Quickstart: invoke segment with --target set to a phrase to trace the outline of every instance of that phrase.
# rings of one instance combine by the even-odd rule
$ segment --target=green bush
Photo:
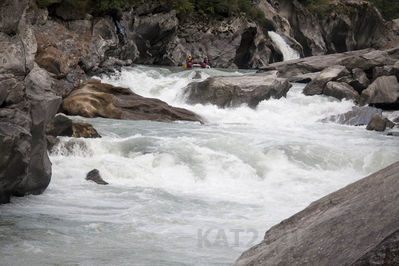
[[[382,15],[385,19],[390,20],[394,19],[399,18],[399,1],[391,0],[367,0],[370,2],[374,4],[380,11]]]
[[[37,0],[39,7],[42,8],[47,7],[53,4],[56,4],[62,2],[62,0]]]

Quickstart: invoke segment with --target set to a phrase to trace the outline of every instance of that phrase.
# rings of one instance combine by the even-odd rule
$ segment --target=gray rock
[[[24,44],[23,43],[18,36],[13,36],[11,37],[1,32],[0,33],[0,74],[11,73],[15,75],[25,75],[26,71],[25,58]]]
[[[34,67],[34,68],[25,79],[26,94],[31,107],[30,116],[32,122],[31,127],[32,140],[30,158],[27,174],[24,178],[15,188],[13,192],[14,195],[22,196],[28,194],[40,194],[46,189],[50,181],[51,175],[51,163],[48,157],[47,152],[45,129],[47,125],[56,113],[61,103],[61,98],[54,95],[50,88],[49,76],[47,72],[37,66]]]
[[[395,131],[391,132],[387,132],[389,133],[386,135],[391,136],[399,137],[399,132]]]
[[[331,81],[329,82],[328,82],[322,93],[327,96],[335,97],[336,98],[340,100],[344,99],[353,100],[357,102],[358,102],[359,98],[359,94],[349,85],[345,83]]]
[[[392,65],[385,65],[387,66],[383,66],[375,67],[373,70],[373,80],[377,79],[379,77],[384,76],[388,76],[395,75],[394,68],[394,66]]]
[[[86,180],[89,180],[101,185],[107,185],[110,184],[103,180],[103,179],[100,174],[98,169],[94,169],[87,173]]]
[[[362,69],[358,68],[354,68],[353,70],[352,68],[353,79],[354,80],[349,82],[351,83],[349,83],[359,94],[370,85],[370,81],[367,76],[365,72]]]
[[[392,109],[399,109],[399,101],[398,103],[399,95],[399,84],[397,78],[394,76],[383,76],[376,79],[367,89],[362,92],[360,100],[360,104],[362,105],[366,104],[370,104],[374,105],[378,107]]]
[[[387,126],[387,122],[385,118],[378,114],[375,114],[372,119],[367,126],[367,130],[381,131],[385,131],[385,130]]]
[[[399,80],[399,59],[393,66],[393,71],[398,80]]]
[[[19,22],[24,11],[27,8],[28,0],[3,0],[0,4],[0,32],[4,32],[6,34],[15,34],[17,31]]]
[[[82,66],[85,71],[91,73],[95,73],[102,72],[98,70],[99,65],[106,60],[106,52],[117,47],[119,43],[116,27],[111,17],[105,17],[97,21],[93,26],[92,34],[93,36],[90,43],[89,50],[88,54],[82,58]]]
[[[200,82],[195,82],[191,83],[186,87],[185,92],[187,96],[187,101],[191,103],[212,104],[222,107],[231,107],[238,106],[242,104],[247,104],[251,107],[256,107],[260,101],[266,100],[272,97],[278,99],[285,96],[291,86],[287,79],[277,78],[277,73],[275,72],[261,74],[237,76],[235,77],[212,77]]]
[[[374,107],[360,107],[354,106],[352,110],[346,113],[332,116],[326,119],[322,120],[324,122],[329,122],[329,121],[347,125],[358,126],[367,125],[376,114],[382,115],[382,110]]]
[[[244,252],[235,263],[234,266],[251,265],[373,265],[379,261],[379,265],[399,265],[399,254],[397,250],[399,226],[397,219],[399,215],[399,161],[367,177],[316,201],[302,211],[274,226],[266,232],[264,239],[261,243]]]
[[[339,65],[334,65],[336,66],[332,66],[325,69],[313,80],[304,88],[303,93],[306,95],[315,95],[322,94],[323,91],[326,85],[329,81],[333,81],[338,79],[339,78],[350,74],[348,70],[343,66]]]

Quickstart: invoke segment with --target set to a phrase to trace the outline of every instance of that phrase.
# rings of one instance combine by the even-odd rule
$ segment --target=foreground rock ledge
[[[62,101],[62,111],[68,115],[78,115],[89,118],[100,117],[116,119],[133,120],[150,120],[164,122],[169,122],[178,120],[203,122],[202,118],[194,113],[186,109],[173,107],[162,101],[157,99],[143,97],[132,92],[128,89],[119,87],[115,87],[109,84],[101,83],[101,81],[92,79],[80,88],[74,91],[66,98]]]
[[[313,203],[307,208],[288,219],[283,221],[266,232],[264,240],[256,246],[243,253],[234,265],[368,265],[399,265],[399,161],[384,169],[327,196]]]

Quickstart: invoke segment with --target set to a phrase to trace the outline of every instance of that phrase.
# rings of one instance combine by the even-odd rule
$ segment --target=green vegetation
[[[91,12],[98,15],[107,14],[115,14],[115,11],[123,10],[123,9],[132,4],[142,4],[146,2],[158,1],[166,9],[175,9],[179,17],[183,17],[191,14],[192,13],[198,13],[204,15],[209,15],[229,17],[230,16],[244,14],[260,23],[265,30],[270,30],[274,28],[269,21],[267,21],[263,12],[252,5],[250,0],[37,0],[39,7],[47,7],[58,4],[67,5],[82,12],[88,12],[91,8]]]
[[[387,0],[368,0],[366,1],[370,2],[376,6],[380,11],[383,17],[387,20],[391,20],[397,18],[399,18],[399,1]],[[306,6],[309,10],[316,13],[320,15],[325,14],[325,12],[329,10],[328,9],[329,3],[332,0],[297,0]]]
[[[181,16],[189,15],[191,13],[196,12],[203,15],[219,15],[224,17],[228,17],[234,15],[238,15],[243,14],[255,20],[262,25],[263,28],[267,30],[272,30],[273,28],[272,24],[266,20],[264,13],[259,9],[255,7],[251,4],[251,0],[173,0],[173,5],[176,10],[178,15]]]
[[[367,0],[372,3],[378,8],[385,19],[390,20],[397,18],[399,18],[399,1],[389,0]]]

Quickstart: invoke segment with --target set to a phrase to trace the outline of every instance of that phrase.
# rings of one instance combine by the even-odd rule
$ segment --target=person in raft
[[[201,67],[204,68],[210,68],[210,64],[208,58],[209,57],[205,57],[202,63],[201,62]]]
[[[194,62],[193,61],[191,54],[190,56],[188,56],[186,63],[186,65],[187,69],[192,69],[193,67]]]

